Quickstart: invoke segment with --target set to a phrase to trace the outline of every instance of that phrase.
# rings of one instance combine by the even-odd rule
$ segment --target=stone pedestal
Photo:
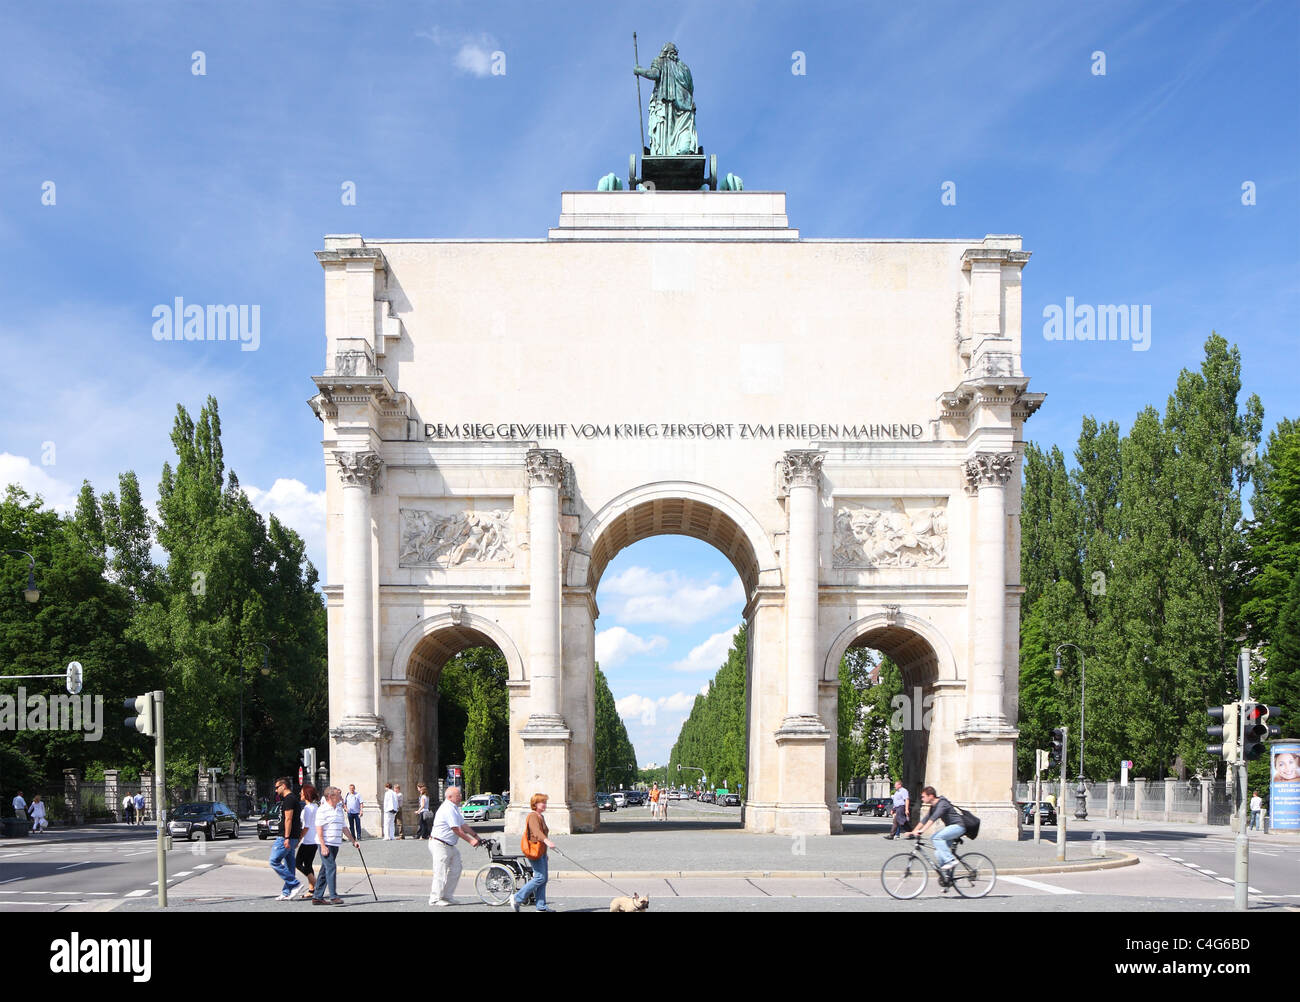
[[[831,737],[818,716],[787,718],[775,736],[780,774],[777,803],[772,812],[774,833],[788,835],[824,835],[831,833],[831,814],[827,804],[820,797],[823,792],[827,744]]]
[[[524,751],[523,790],[519,800],[512,798],[506,814],[506,832],[517,835],[521,831],[529,809],[532,794],[542,793],[548,796],[546,819],[549,830],[556,834],[567,834],[575,831],[573,813],[566,799],[566,780],[569,770],[568,756],[572,734],[558,715],[545,717],[534,713],[521,733]]]

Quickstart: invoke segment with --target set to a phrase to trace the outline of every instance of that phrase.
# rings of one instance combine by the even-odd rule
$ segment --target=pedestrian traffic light
[[[1212,720],[1220,721],[1220,723],[1207,727],[1206,733],[1209,737],[1221,739],[1219,743],[1205,746],[1207,751],[1211,756],[1221,757],[1226,761],[1231,762],[1238,761],[1240,753],[1239,734],[1240,703],[1232,703],[1219,706],[1208,707],[1207,713]]]
[[[1062,764],[1064,756],[1064,748],[1065,732],[1064,728],[1056,728],[1051,731],[1051,741],[1050,764],[1054,767]]]
[[[123,705],[126,710],[133,711],[136,715],[126,718],[125,723],[126,727],[152,737],[156,735],[153,697],[150,692],[142,695],[125,699]]]
[[[1269,724],[1269,717],[1275,712],[1280,715],[1280,708],[1252,702],[1247,702],[1244,706],[1244,721],[1242,737],[1242,758],[1247,761],[1255,760],[1265,754],[1268,737],[1280,736],[1280,728]]]

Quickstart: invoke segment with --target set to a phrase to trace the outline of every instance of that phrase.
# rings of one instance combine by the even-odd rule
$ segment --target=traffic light
[[[1270,737],[1280,736],[1280,728],[1269,724],[1269,717],[1274,714],[1280,715],[1282,709],[1248,701],[1244,706],[1244,727],[1242,735],[1242,758],[1248,761],[1255,760],[1265,754],[1266,748],[1265,742]]]
[[[156,736],[156,730],[154,712],[154,703],[152,694],[147,693],[136,697],[131,697],[124,700],[124,708],[129,711],[133,711],[136,715],[126,718],[125,726],[152,737]]]
[[[1065,733],[1064,728],[1056,728],[1051,731],[1051,742],[1050,763],[1052,767],[1060,766],[1063,762]]]
[[[1207,728],[1206,732],[1209,737],[1220,739],[1220,743],[1205,746],[1209,755],[1221,757],[1228,762],[1238,761],[1240,754],[1239,729],[1240,703],[1232,703],[1220,706],[1208,707],[1207,713],[1211,719],[1221,722]]]

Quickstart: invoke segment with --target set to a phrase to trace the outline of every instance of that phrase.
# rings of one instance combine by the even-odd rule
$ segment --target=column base
[[[363,800],[362,831],[370,836],[382,837],[383,810],[382,803],[386,746],[392,735],[381,717],[373,715],[353,715],[342,718],[336,726],[330,729],[330,756],[329,760],[331,784],[346,790],[349,784],[355,784]]]
[[[1019,840],[1021,828],[1021,813],[1017,810],[1014,797],[1016,729],[994,719],[973,717],[967,719],[955,736],[958,750],[958,760],[954,787],[942,792],[956,805],[971,811],[981,820],[980,837],[984,839]]]
[[[505,820],[507,833],[518,834],[522,831],[525,818],[531,809],[529,801],[534,794],[545,794],[548,799],[546,818],[548,829],[557,834],[569,834],[575,830],[572,806],[568,802],[568,755],[572,733],[559,714],[533,714],[519,733],[523,746],[522,783],[516,784],[512,779],[512,787],[519,790],[521,800],[508,806]]]
[[[771,806],[771,832],[783,835],[826,835],[831,833],[832,826],[830,810],[824,799],[826,783],[826,748],[831,735],[818,715],[792,715],[785,718],[775,736],[779,774],[777,802]]]

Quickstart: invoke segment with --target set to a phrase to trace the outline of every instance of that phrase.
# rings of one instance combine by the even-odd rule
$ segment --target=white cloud
[[[275,515],[282,523],[298,532],[308,544],[309,548],[324,547],[325,505],[325,490],[313,491],[297,479],[277,478],[269,490],[264,491],[255,486],[241,485],[253,506],[264,516]]]
[[[668,646],[668,638],[658,635],[647,638],[641,637],[620,626],[596,633],[595,642],[596,659],[603,669],[612,669],[626,662],[629,658],[655,652]]]
[[[668,666],[671,671],[692,672],[699,672],[703,671],[714,672],[725,662],[736,634],[740,628],[739,623],[728,630],[715,634],[691,650],[685,659],[675,662]]]
[[[672,711],[689,711],[694,705],[696,694],[684,692],[678,692],[660,701],[663,708]]]
[[[497,40],[489,34],[448,33],[435,25],[431,30],[417,32],[417,37],[429,38],[438,48],[450,48],[454,46],[457,50],[453,60],[454,67],[463,72],[479,77],[491,76],[493,53],[500,50]]]
[[[639,718],[639,723],[650,728],[658,723],[658,713],[662,710],[680,716],[686,715],[694,705],[696,693],[680,692],[656,699],[633,694],[616,701],[616,708],[620,716],[625,719]],[[675,734],[680,725],[680,721],[671,723],[671,729]]]
[[[28,494],[40,496],[46,504],[61,514],[70,514],[75,508],[80,485],[72,486],[50,475],[44,467],[35,464],[25,457],[0,452],[0,490],[8,484],[19,484]]]
[[[704,580],[684,578],[675,571],[654,572],[642,566],[634,566],[601,582],[600,593],[612,599],[612,618],[631,623],[659,623],[686,625],[703,621],[732,610],[738,616],[744,601],[744,593],[739,577],[734,577],[724,585],[718,582],[718,574]]]

